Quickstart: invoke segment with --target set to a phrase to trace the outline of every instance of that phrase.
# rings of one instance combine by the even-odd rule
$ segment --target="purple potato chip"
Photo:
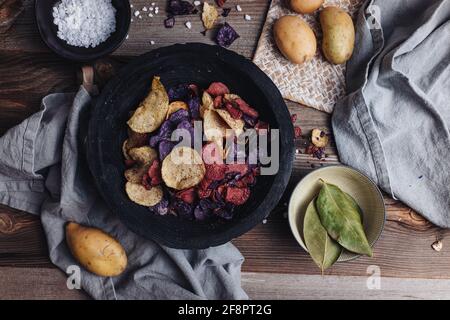
[[[154,134],[156,135],[151,136],[149,140],[149,146],[153,148],[156,148],[158,144],[161,140],[161,136],[160,138],[159,134]]]
[[[188,104],[191,115],[192,118],[197,120],[198,119],[200,118],[200,99],[197,97],[193,97],[188,100]]]
[[[219,208],[214,210],[215,215],[216,215],[226,220],[231,220],[233,217],[233,211],[228,210],[224,208]]]
[[[194,216],[194,207],[187,203],[179,199],[173,197],[172,202],[172,207],[175,212],[178,216],[186,219],[193,220]]]
[[[187,120],[188,122],[189,118],[189,113],[188,111],[184,109],[181,109],[171,114],[168,121],[170,121],[172,125],[177,125],[182,122]]]
[[[198,205],[197,205],[194,211],[194,216],[196,220],[201,221],[207,220],[210,216],[210,210],[205,210]]]
[[[229,47],[234,41],[240,37],[238,33],[227,23],[225,22],[219,30],[216,36],[216,40],[217,44],[223,47]]]
[[[173,16],[171,16],[169,17],[164,20],[164,24],[165,28],[173,28],[175,24],[175,17]]]
[[[159,144],[158,150],[159,152],[159,157],[160,161],[163,161],[172,150],[173,149],[175,145],[173,142],[165,140],[162,140]]]
[[[150,207],[150,210],[155,213],[159,215],[165,215],[168,213],[169,209],[169,201],[165,198],[163,198],[159,203],[154,206]]]
[[[184,15],[195,14],[196,10],[197,10],[193,4],[187,1],[183,0],[170,0],[168,4],[168,6],[167,10],[170,14],[175,15]]]
[[[245,114],[243,114],[243,119],[245,123],[251,127],[255,127],[256,123],[257,123],[257,119],[256,119]]]

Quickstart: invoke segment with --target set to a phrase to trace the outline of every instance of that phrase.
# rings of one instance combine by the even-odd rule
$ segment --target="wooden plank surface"
[[[67,62],[50,52],[40,40],[35,24],[31,1],[27,5],[25,12],[7,34],[0,34],[0,134],[39,109],[39,102],[44,95],[53,92],[62,92],[75,90],[78,84],[76,75],[79,65]],[[449,231],[436,228],[401,203],[386,197],[388,213],[385,229],[375,248],[374,259],[364,258],[338,264],[329,271],[326,278],[331,279],[335,276],[366,276],[367,266],[376,265],[380,267],[383,277],[409,278],[450,279],[450,244],[448,238]],[[24,271],[22,281],[32,281],[42,297],[50,297],[64,285],[64,279],[49,275],[59,271],[53,268],[49,260],[44,236],[38,218],[0,205],[0,280],[14,268],[13,276],[8,277],[10,294],[14,296],[14,286],[19,286],[19,271],[36,269],[36,273]],[[298,274],[316,276],[319,272],[310,259],[296,243],[289,229],[283,208],[279,208],[268,220],[234,242],[246,258],[243,268],[244,272],[261,273],[261,277],[269,277],[268,272],[275,278],[277,273],[282,273],[285,280]],[[203,37],[200,33],[202,27],[198,16],[179,19],[175,28],[169,31],[162,26],[163,14],[156,18],[145,18],[132,24],[129,38],[110,60],[119,67],[132,57],[158,47],[184,41],[195,41],[211,43],[210,35]],[[244,11],[240,13],[233,11],[227,21],[237,29],[242,37],[230,48],[248,57],[252,56],[267,8],[268,0],[239,1]],[[290,111],[298,114],[298,123],[303,129],[304,137],[296,141],[297,148],[304,149],[309,131],[314,127],[330,128],[330,118],[327,114],[293,103],[287,103]],[[306,154],[298,154],[294,163],[294,171],[290,185],[280,205],[287,201],[287,195],[298,180],[316,167],[339,163],[333,142],[327,149],[327,161],[319,161]],[[253,286],[253,294],[283,294],[270,291],[274,283],[267,281]],[[441,252],[432,251],[431,245],[437,238],[443,239],[444,247]],[[146,0],[132,1],[136,9],[149,4]],[[193,30],[186,29],[182,23],[189,19],[193,24]],[[248,22],[242,18],[245,13],[252,15],[252,21]],[[164,7],[165,1],[156,1],[160,7]],[[232,8],[238,1],[228,0]],[[0,290],[0,295],[8,295],[8,291]],[[288,290],[290,294],[295,291],[295,285]],[[155,45],[150,45],[150,40],[156,41]]]
[[[380,277],[379,283],[368,277],[340,276],[330,276],[324,277],[316,275],[309,276],[288,274],[256,273],[243,272],[242,277],[242,286],[252,300],[314,300],[318,299],[343,300],[380,299],[412,299],[416,300],[423,299],[450,299],[450,280],[409,279],[389,278]],[[56,299],[60,300],[91,299],[81,290],[69,290],[66,285],[66,277],[64,273],[54,268],[24,268],[0,267],[0,282],[2,286],[0,293],[0,300],[11,299]]]

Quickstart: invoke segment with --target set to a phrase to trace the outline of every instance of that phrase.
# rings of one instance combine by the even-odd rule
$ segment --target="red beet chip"
[[[302,133],[302,131],[300,127],[299,126],[295,126],[294,129],[294,136],[296,139],[301,137]]]
[[[295,124],[298,118],[298,115],[296,114],[292,114],[291,116],[291,120],[293,124]]]
[[[216,2],[219,7],[223,7],[223,6],[227,0],[216,0]]]
[[[223,100],[223,96],[216,96],[214,99],[214,108],[221,108],[222,106]]]
[[[147,175],[149,174],[144,174],[142,178],[142,180],[141,184],[148,190],[150,190],[152,187],[151,181],[152,179]]]
[[[154,160],[148,170],[148,175],[151,179],[151,185],[154,186],[161,184],[162,180],[161,175],[160,164],[158,160]]]
[[[250,195],[250,191],[249,188],[228,187],[226,191],[225,201],[232,204],[237,205],[241,205],[245,203],[248,199]]]
[[[202,158],[205,164],[223,164],[223,153],[219,146],[215,143],[212,142],[207,144],[203,146],[202,151]]]
[[[254,109],[247,104],[243,99],[238,98],[233,102],[235,102],[241,111],[245,114],[253,118],[257,118],[259,117],[259,113]]]
[[[211,95],[215,97],[218,96],[222,96],[222,95],[230,93],[230,92],[227,86],[224,84],[220,82],[213,82],[206,91]]]
[[[227,164],[226,166],[227,168],[226,173],[231,173],[231,172],[235,173],[236,172],[243,176],[244,175],[248,172],[248,165],[246,164]]]
[[[236,108],[230,103],[226,103],[226,108],[227,110],[230,114],[232,118],[237,120],[242,118],[243,112],[240,110]]]
[[[199,198],[201,199],[205,199],[210,197],[213,191],[214,190],[208,189],[204,189],[206,190],[200,189],[198,189],[197,192]]]
[[[213,164],[211,165],[205,165],[206,169],[206,171],[205,175],[207,179],[215,181],[224,179],[225,177],[225,173],[227,170],[227,166],[224,164]]]
[[[189,189],[181,190],[175,194],[176,197],[187,203],[192,204],[194,203],[196,196],[196,192],[195,188],[191,188]]]

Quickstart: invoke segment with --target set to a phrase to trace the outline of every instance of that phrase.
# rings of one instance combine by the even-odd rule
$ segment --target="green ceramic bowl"
[[[330,183],[334,184],[352,196],[362,209],[364,229],[370,245],[373,247],[381,234],[385,223],[385,206],[382,194],[374,182],[366,176],[358,171],[349,167],[343,166],[328,166],[312,171],[301,180],[293,191],[289,204],[288,213],[290,227],[295,238],[302,248],[307,251],[303,236],[303,222],[306,209],[308,205],[318,194],[321,187],[320,178]],[[357,257],[360,255],[344,250],[338,261],[347,261]]]

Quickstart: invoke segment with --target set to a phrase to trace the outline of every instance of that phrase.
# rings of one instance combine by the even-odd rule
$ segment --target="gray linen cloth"
[[[405,203],[439,226],[450,227],[450,23],[450,0],[404,0],[398,1],[372,0],[364,4],[357,18],[355,51],[347,66],[347,96],[336,105],[332,120],[333,129],[341,161],[366,173],[387,192]],[[367,12],[375,13],[368,16]]]
[[[96,191],[78,143],[79,119],[90,105],[91,98],[82,86],[77,94],[52,94],[43,99],[41,111],[35,114],[7,132],[0,140],[0,203],[34,214],[40,214],[43,226],[47,239],[51,261],[65,272],[70,265],[78,265],[66,247],[64,228],[66,221],[73,221],[86,225],[100,228],[118,239],[124,247],[128,255],[128,267],[122,275],[112,278],[97,277],[81,268],[81,287],[95,299],[248,299],[240,284],[240,270],[243,258],[239,251],[231,244],[204,250],[175,250],[142,238],[129,231],[108,209]]]

